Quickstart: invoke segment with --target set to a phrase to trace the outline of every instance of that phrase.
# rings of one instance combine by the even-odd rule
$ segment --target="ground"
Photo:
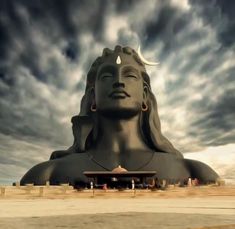
[[[203,228],[230,229],[235,229],[235,186],[231,187],[202,187],[180,188],[171,188],[164,191],[152,191],[148,190],[142,191],[138,190],[135,194],[133,190],[121,191],[114,190],[110,191],[100,190],[95,191],[95,195],[89,190],[78,192],[75,190],[69,189],[64,193],[64,187],[51,188],[50,186],[40,197],[39,189],[35,187],[30,193],[23,188],[21,192],[16,192],[17,188],[12,188],[6,189],[5,195],[0,197],[0,228],[8,229],[23,228],[29,229],[34,228],[82,228],[87,229],[110,228],[117,229],[126,227],[138,229],[143,228],[172,229],[184,229],[188,228],[195,229]]]

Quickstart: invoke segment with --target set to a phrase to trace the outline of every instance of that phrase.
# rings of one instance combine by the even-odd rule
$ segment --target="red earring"
[[[96,104],[92,104],[90,109],[92,112],[96,112],[97,108],[96,110]]]
[[[148,105],[147,104],[143,102],[142,105],[142,111],[144,111],[144,112],[148,110]]]

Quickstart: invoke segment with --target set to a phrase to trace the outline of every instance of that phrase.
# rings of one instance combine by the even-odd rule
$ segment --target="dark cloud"
[[[211,24],[216,30],[218,39],[224,46],[228,48],[232,48],[234,45],[234,40],[233,38],[235,34],[235,23],[234,16],[235,4],[233,1],[225,0],[204,1],[202,0],[197,1],[195,0],[190,0],[191,4],[196,8],[196,12],[204,19],[204,23],[207,24]]]
[[[181,10],[180,9],[170,5],[165,3],[160,6],[156,4],[155,10],[152,17],[147,21],[146,22],[143,40],[144,46],[148,47],[149,46],[151,47],[152,43],[157,42],[163,42],[164,46],[164,48],[162,53],[165,57],[167,55],[176,48],[177,44],[175,37],[187,26],[190,21],[190,16],[188,13]]]
[[[80,46],[79,38],[82,33],[91,32],[95,41],[100,41],[104,39],[103,34],[103,30],[106,7],[105,0],[102,5],[97,1],[33,1],[7,1],[2,7],[2,17],[0,21],[0,30],[1,34],[0,41],[1,41],[0,48],[1,54],[3,59],[11,59],[9,49],[20,48],[14,46],[21,45],[20,50],[14,58],[14,65],[20,65],[28,68],[35,77],[42,82],[56,84],[59,88],[64,87],[63,76],[59,77],[61,73],[60,64],[53,56],[48,59],[48,69],[43,68],[40,63],[44,57],[43,52],[47,52],[46,47],[38,47],[42,46],[44,41],[49,45],[58,49],[70,61],[79,61],[78,58],[83,50]],[[53,74],[56,79],[52,80],[47,78],[49,74]],[[0,61],[0,65],[6,67],[8,63]],[[100,20],[95,20],[96,17]],[[34,33],[39,33],[38,35]],[[7,67],[12,68],[12,66]]]
[[[79,50],[79,48],[76,42],[69,42],[67,46],[64,51],[64,55],[69,59],[72,61],[76,61],[74,60],[80,61],[76,58],[78,58]]]
[[[151,19],[149,23],[147,23],[146,28],[146,32],[145,30],[146,36],[146,42],[147,44],[151,44],[154,40],[159,39],[162,37],[166,37],[164,36],[169,35],[168,32],[168,26],[170,26],[170,23],[173,18],[174,18],[177,11],[177,10],[172,7],[168,6],[164,6],[160,9],[162,10],[157,9],[156,15]]]
[[[132,0],[120,1],[116,0],[114,1],[115,3],[115,11],[118,13],[125,13],[129,11],[137,4],[142,0]]]
[[[0,124],[0,129],[2,134],[13,136],[18,139],[24,139],[26,140],[31,138],[39,141],[42,140],[46,141],[49,139],[54,144],[62,145],[71,144],[71,136],[66,134],[66,130],[70,129],[70,124],[65,125],[61,125],[58,121],[59,117],[59,111],[52,107],[47,101],[43,100],[40,101],[32,92],[26,91],[24,92],[18,92],[18,94],[14,94],[13,98],[6,97],[0,100],[0,108],[1,106],[0,117],[2,121]],[[4,100],[8,99],[7,104]],[[26,103],[30,103],[27,105],[22,105]],[[27,99],[28,96],[31,99]],[[60,133],[58,136],[58,131]]]
[[[9,41],[10,39],[6,29],[5,26],[0,24],[0,57],[4,59],[5,57],[6,59],[7,53],[7,49],[6,51],[5,46],[8,46],[9,45]]]
[[[8,179],[10,175],[4,164],[11,166],[18,166],[19,173],[15,173],[13,177],[22,176],[23,170],[39,162],[47,159],[53,150],[69,147],[73,141],[70,121],[71,117],[79,112],[80,101],[85,89],[86,74],[95,58],[101,54],[104,47],[113,48],[118,43],[135,47],[140,43],[143,51],[153,60],[158,59],[161,65],[156,71],[151,69],[157,76],[161,75],[165,86],[158,85],[159,81],[152,78],[152,87],[157,96],[160,106],[161,119],[166,132],[172,141],[179,145],[184,152],[192,151],[210,146],[223,145],[234,141],[234,122],[232,117],[235,112],[233,103],[235,95],[233,85],[234,81],[235,65],[232,61],[234,57],[234,22],[233,18],[234,6],[233,1],[197,1],[191,0],[187,6],[187,1],[149,1],[105,1],[87,0],[79,1],[53,0],[49,1],[43,0],[24,0],[14,1],[0,1],[0,139],[0,172],[5,170],[4,177]],[[195,146],[190,142],[196,139]]]
[[[235,141],[234,131],[235,127],[234,121],[235,107],[234,103],[235,99],[235,94],[234,90],[227,90],[220,98],[219,96],[217,103],[209,103],[210,99],[206,98],[197,103],[194,103],[190,106],[193,106],[197,112],[198,117],[196,121],[192,121],[190,124],[191,128],[187,134],[199,139],[202,145],[209,146],[228,144]]]

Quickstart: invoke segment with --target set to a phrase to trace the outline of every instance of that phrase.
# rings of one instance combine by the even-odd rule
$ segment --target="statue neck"
[[[115,120],[107,118],[103,116],[99,116],[98,119],[99,126],[98,127],[98,132],[96,144],[94,147],[97,150],[120,153],[123,152],[138,150],[145,150],[143,151],[149,150],[148,146],[145,143],[141,135],[140,127],[139,122],[140,116],[135,116],[128,119],[115,119]]]

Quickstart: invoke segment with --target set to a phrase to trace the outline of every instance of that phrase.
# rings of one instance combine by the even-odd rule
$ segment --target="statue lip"
[[[130,97],[130,96],[126,91],[122,90],[116,90],[112,91],[109,95],[109,97],[114,98],[121,98]]]

